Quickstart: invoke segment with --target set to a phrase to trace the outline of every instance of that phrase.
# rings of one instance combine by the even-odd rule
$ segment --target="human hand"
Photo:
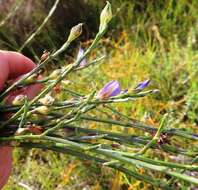
[[[0,51],[0,91],[3,89],[4,85],[7,80],[13,80],[20,77],[22,75],[29,72],[36,66],[33,61],[21,54],[16,52],[4,51]],[[4,186],[8,179],[10,175],[12,167],[12,147],[4,146],[0,146],[0,190]],[[20,90],[16,90],[16,91],[10,93],[6,99],[6,103],[11,104],[12,101],[15,97],[16,96],[20,94],[27,95],[28,99],[31,99],[39,93],[42,87],[42,85],[38,84],[34,85],[31,85]]]

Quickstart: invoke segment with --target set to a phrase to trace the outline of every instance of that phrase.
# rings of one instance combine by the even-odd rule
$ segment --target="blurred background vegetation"
[[[151,79],[151,88],[156,88],[160,90],[160,94],[148,97],[129,104],[116,105],[120,112],[127,113],[128,116],[157,127],[163,114],[170,112],[169,127],[177,127],[198,133],[198,20],[198,4],[196,0],[110,0],[115,16],[105,37],[100,44],[99,48],[92,53],[90,58],[103,55],[108,55],[103,64],[78,73],[69,78],[72,82],[71,87],[83,93],[88,93],[91,87],[96,90],[108,81],[114,79],[119,80],[124,88],[133,87],[139,81],[149,78]],[[53,189],[60,190],[64,189],[73,190],[124,190],[155,189],[154,187],[131,178],[122,173],[95,164],[87,161],[82,161],[70,156],[36,150],[16,149],[14,155],[14,165],[13,174],[5,189],[27,189],[26,185],[31,189],[49,190]],[[58,65],[69,64],[75,57],[79,43],[86,48],[90,43],[97,31],[99,23],[99,13],[105,4],[105,0],[61,0],[55,12],[44,28],[22,52],[36,61],[41,56],[44,49],[52,51],[60,46],[65,40],[71,27],[80,22],[84,22],[84,33],[76,43],[72,45],[66,54],[49,66],[48,71]],[[43,0],[39,1],[25,0],[14,15],[4,24],[0,26],[0,48],[17,51],[30,34],[40,25],[47,15],[55,0]],[[0,23],[16,5],[20,1],[14,0],[0,0]],[[148,154],[165,160],[178,159],[175,157],[169,157],[164,153],[158,154],[151,150]],[[190,184],[185,183],[177,189],[191,189]],[[133,129],[125,132],[141,134]],[[113,126],[109,126],[109,130],[118,130]],[[149,173],[154,177],[159,174]],[[146,171],[138,169],[141,174]],[[182,142],[177,146],[183,146]],[[179,142],[178,138],[175,144]]]

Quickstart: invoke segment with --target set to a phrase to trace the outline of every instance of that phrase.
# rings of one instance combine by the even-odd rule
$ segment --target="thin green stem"
[[[43,91],[30,102],[30,106],[34,103],[40,98],[44,96],[46,94],[51,91],[51,89],[55,86],[62,80],[66,77],[66,75],[76,68],[85,57],[88,54],[96,47],[99,41],[102,37],[104,33],[104,32],[102,33],[98,33],[95,38],[93,42],[90,46],[86,51],[82,57],[73,63],[73,64],[66,68],[62,75],[57,78],[55,82],[46,87]],[[27,78],[32,74],[35,72],[35,69],[30,72],[31,74],[28,74],[28,75],[22,79],[18,81],[9,87],[5,92],[1,94],[0,98],[5,97],[5,94],[6,96],[8,92],[18,85]],[[20,116],[24,108],[24,105],[17,113],[12,116],[9,120],[5,122],[0,125],[0,129],[4,127],[16,119]],[[69,46],[70,42],[67,41],[61,48],[54,53],[51,57],[55,57],[64,51]],[[49,57],[42,63],[44,64],[49,58]]]
[[[143,149],[142,149],[135,155],[138,155],[145,154],[148,149],[152,146],[154,146],[157,142],[160,136],[161,132],[163,129],[165,121],[167,117],[167,114],[165,114],[164,117],[163,117],[159,127],[156,133],[149,143],[145,145]]]
[[[14,16],[14,15],[20,7],[23,2],[23,0],[18,1],[15,5],[14,3],[13,9],[12,7],[11,10],[8,14],[0,23],[0,27],[4,26],[9,19],[13,16]]]
[[[29,109],[29,103],[26,97],[25,100],[24,107],[25,105],[23,116],[22,114],[21,120],[18,127],[20,128],[24,126],[25,123],[27,118],[27,114]]]
[[[44,150],[50,150],[55,151],[60,153],[69,154],[79,158],[79,159],[84,160],[89,160],[94,161],[94,162],[103,164],[107,162],[107,160],[91,155],[90,155],[86,153],[71,149],[68,147],[62,147],[58,144],[55,144],[51,145],[48,143],[21,143],[19,146],[30,148],[40,148]],[[122,172],[138,180],[146,182],[153,185],[157,187],[161,187],[166,190],[173,190],[173,189],[166,185],[158,179],[153,179],[148,176],[139,174],[133,170],[129,170],[129,169],[124,167],[119,164],[112,164],[107,167],[113,168]]]
[[[19,51],[20,52],[33,40],[36,35],[40,33],[43,28],[51,17],[55,11],[60,0],[56,0],[54,4],[50,10],[47,16],[42,23],[37,29],[34,33],[31,34],[28,38],[23,44],[20,48]]]

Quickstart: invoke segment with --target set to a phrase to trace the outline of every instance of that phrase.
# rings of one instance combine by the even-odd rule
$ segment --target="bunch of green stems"
[[[146,125],[131,118],[117,111],[113,106],[116,103],[133,101],[156,92],[156,90],[140,91],[133,91],[106,98],[98,98],[95,91],[87,95],[83,95],[69,89],[64,89],[71,96],[67,100],[61,101],[55,101],[51,104],[47,106],[47,113],[39,113],[37,118],[32,117],[38,107],[44,106],[39,100],[51,92],[55,86],[63,80],[70,74],[94,65],[104,59],[105,55],[96,59],[81,67],[80,64],[98,44],[105,32],[112,17],[111,12],[111,6],[108,2],[101,14],[99,30],[94,40],[81,57],[71,64],[62,68],[60,73],[53,80],[49,77],[44,77],[41,79],[31,81],[27,79],[36,74],[54,59],[67,50],[71,43],[81,34],[82,28],[82,23],[73,27],[67,40],[59,49],[49,55],[38,63],[37,67],[10,86],[5,91],[0,94],[0,100],[2,103],[0,107],[0,114],[12,113],[11,117],[5,121],[1,121],[0,126],[1,131],[7,131],[10,135],[1,136],[0,141],[3,145],[9,143],[10,146],[19,147],[36,148],[74,155],[80,159],[86,159],[121,171],[137,179],[165,189],[172,189],[170,182],[165,176],[163,180],[159,179],[153,179],[153,177],[145,174],[139,174],[137,169],[143,168],[147,171],[159,172],[174,179],[191,183],[198,185],[198,179],[185,173],[186,170],[196,172],[198,171],[198,167],[196,164],[196,157],[198,154],[198,147],[195,146],[189,150],[179,147],[174,146],[170,138],[175,137],[195,142],[198,140],[198,135],[180,129],[167,127],[166,121],[167,115],[164,116],[158,128]],[[35,98],[29,101],[26,98],[23,105],[4,105],[3,100],[9,93],[17,88],[22,88],[29,84],[43,83],[45,87]],[[169,155],[174,155],[177,157],[184,155],[186,159],[186,163],[165,161],[148,157],[147,150],[159,152]],[[124,132],[110,132],[108,125],[118,126],[123,129],[132,129],[143,131],[143,135],[131,135]],[[104,109],[110,114],[118,115],[120,119],[113,119],[106,116],[104,117],[93,115],[95,110],[103,113]],[[89,127],[91,122],[96,124],[102,124],[104,129],[98,128],[93,129]],[[32,131],[27,131],[30,127],[39,130],[36,134]],[[70,130],[73,134],[68,136],[66,130]],[[166,137],[168,140],[161,142],[162,138]],[[27,41],[22,49],[30,42]],[[31,41],[35,35],[31,35]],[[18,132],[20,128],[24,132]],[[57,0],[55,6],[57,6]]]

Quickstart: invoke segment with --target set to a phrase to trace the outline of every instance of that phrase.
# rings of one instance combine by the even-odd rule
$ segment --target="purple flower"
[[[99,99],[107,99],[107,98],[115,96],[121,93],[121,90],[120,85],[118,81],[112,80],[114,81],[111,81],[108,83],[98,92],[97,97]]]
[[[84,54],[84,50],[80,47],[77,55],[77,60],[81,59],[81,58]],[[82,67],[86,66],[87,62],[86,58],[85,58],[80,62],[79,66]]]
[[[146,80],[141,82],[133,89],[136,90],[142,90],[148,86],[150,82],[150,80],[148,79]]]

